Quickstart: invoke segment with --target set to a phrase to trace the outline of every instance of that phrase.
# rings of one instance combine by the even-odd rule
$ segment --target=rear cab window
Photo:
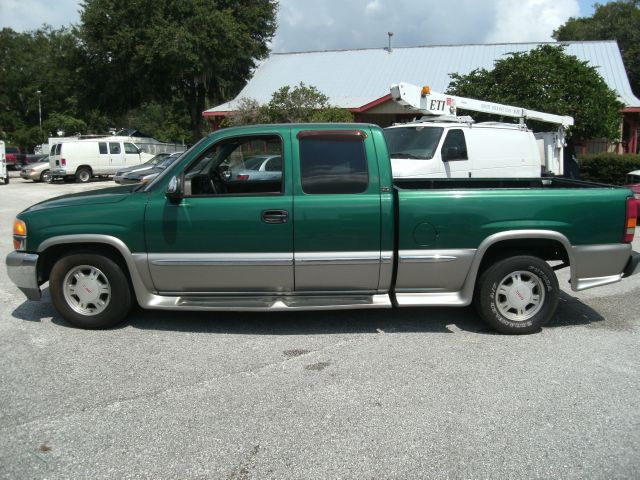
[[[318,131],[302,131],[298,133],[300,174],[302,192],[306,194],[356,194],[365,192],[369,185],[369,171],[364,141],[367,133],[357,130],[331,131]]]

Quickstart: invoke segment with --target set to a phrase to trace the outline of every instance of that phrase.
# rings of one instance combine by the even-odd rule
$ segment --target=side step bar
[[[388,294],[381,295],[369,295],[329,296],[325,295],[267,296],[170,296],[154,295],[141,307],[151,309],[171,310],[216,311],[274,311],[297,310],[327,310],[350,309],[379,308],[392,308],[392,303]]]

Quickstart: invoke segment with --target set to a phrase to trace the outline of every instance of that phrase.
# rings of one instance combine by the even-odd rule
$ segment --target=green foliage
[[[329,105],[327,96],[322,93],[314,86],[306,86],[303,82],[294,87],[285,86],[273,93],[268,104],[260,106],[255,99],[242,99],[236,112],[227,117],[225,126],[230,126],[261,123],[294,123],[317,122],[352,122],[353,118],[347,110]]]
[[[43,120],[52,112],[77,111],[76,81],[72,66],[76,42],[71,32],[64,29],[55,30],[47,26],[33,32],[19,33],[7,28],[0,30],[0,113],[0,135],[24,147],[32,147],[41,138],[39,130],[35,134],[32,127],[39,124],[38,99],[41,103]]]
[[[588,18],[571,18],[554,32],[553,37],[558,41],[587,40],[616,40],[621,50],[623,60],[633,91],[640,94],[640,0],[619,0],[603,4],[596,4],[593,16]]]
[[[186,114],[180,115],[176,113],[181,110],[178,108],[173,108],[172,105],[165,105],[152,101],[141,105],[141,107],[130,111],[120,118],[120,124],[130,126],[134,126],[139,130],[152,136],[160,141],[169,142],[186,140],[190,138],[189,123],[189,119]]]
[[[610,153],[583,155],[578,157],[581,177],[584,180],[617,185],[621,185],[625,183],[625,176],[631,171],[640,169],[640,156],[631,154],[621,155]]]
[[[52,113],[43,124],[43,130],[49,133],[50,136],[56,136],[58,131],[62,131],[64,136],[70,136],[87,133],[87,124],[83,120],[73,117],[72,115],[66,114]]]
[[[477,69],[466,75],[453,74],[448,93],[456,95],[520,106],[526,108],[556,114],[573,116],[576,125],[568,130],[568,136],[577,139],[602,138],[613,140],[619,137],[622,104],[618,102],[615,92],[610,90],[596,69],[579,60],[574,56],[566,55],[561,47],[544,45],[525,53],[517,52],[506,58],[496,61],[493,70]],[[549,130],[549,124],[533,124],[529,126],[535,130]]]
[[[119,114],[146,101],[164,102],[168,98],[180,98],[190,118],[192,140],[200,138],[203,124],[202,113],[207,102],[218,103],[238,92],[255,66],[255,60],[263,58],[268,54],[268,44],[276,30],[275,16],[278,3],[274,0],[254,0],[248,3],[232,0],[129,0],[123,3],[111,0],[84,0],[79,33],[84,49],[83,76],[94,80],[86,84],[88,93],[97,99],[99,108],[111,114]]]

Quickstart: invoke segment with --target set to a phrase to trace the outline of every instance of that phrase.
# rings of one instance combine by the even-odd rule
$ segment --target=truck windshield
[[[432,159],[434,155],[443,132],[443,128],[439,127],[411,126],[390,128],[384,130],[384,136],[387,143],[391,158],[430,159]]]

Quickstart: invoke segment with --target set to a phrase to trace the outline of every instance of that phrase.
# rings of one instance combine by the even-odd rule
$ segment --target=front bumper
[[[25,295],[27,299],[37,301],[41,299],[41,292],[38,284],[37,275],[37,269],[38,255],[36,254],[14,251],[6,256],[6,261],[8,276],[13,282]]]

